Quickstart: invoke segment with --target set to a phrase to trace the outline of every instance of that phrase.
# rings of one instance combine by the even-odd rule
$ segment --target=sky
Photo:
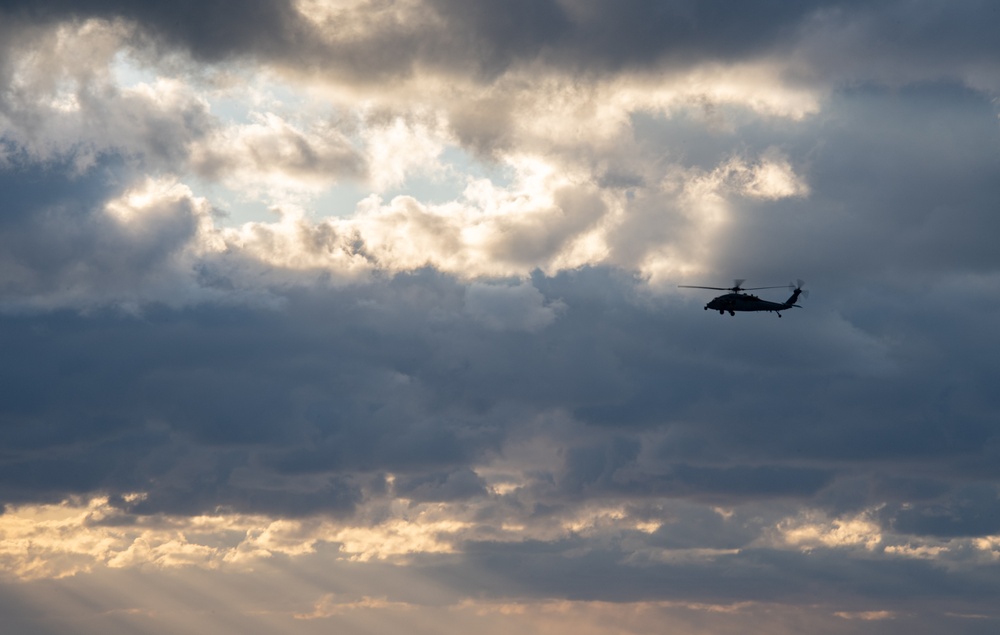
[[[7,631],[24,635],[410,633],[633,635],[996,633],[1000,625],[1000,249],[1000,5],[982,0],[776,1],[666,0],[0,0],[0,608]],[[782,314],[703,311],[716,292],[679,285],[728,287],[739,279],[780,303],[796,279],[811,293]]]

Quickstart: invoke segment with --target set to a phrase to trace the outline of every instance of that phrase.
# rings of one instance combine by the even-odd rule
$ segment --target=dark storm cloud
[[[906,534],[941,536],[945,537],[993,535],[1000,533],[1000,493],[995,483],[981,483],[962,486],[948,496],[935,501],[903,506],[893,506],[882,510],[882,516],[892,530]]]
[[[205,307],[181,312],[148,308],[140,319],[118,315],[5,317],[5,350],[24,353],[21,364],[5,366],[4,435],[7,450],[5,500],[48,499],[56,489],[67,494],[96,489],[112,491],[148,490],[151,496],[138,509],[168,508],[175,511],[211,509],[220,504],[282,513],[336,508],[354,496],[335,493],[341,486],[269,496],[272,486],[236,483],[232,473],[240,467],[269,472],[268,465],[290,478],[303,473],[430,469],[463,465],[493,444],[496,434],[486,418],[435,403],[419,369],[434,359],[434,339],[423,322],[404,328],[395,292],[408,292],[415,304],[409,308],[423,315],[461,293],[453,281],[431,277],[428,287],[401,281],[337,295],[333,303],[298,298],[287,311]],[[433,475],[401,484],[423,497],[464,496],[482,490],[459,470],[435,484]],[[390,303],[384,311],[360,306],[361,302]]]
[[[397,478],[394,483],[394,492],[404,498],[420,501],[449,501],[466,499],[486,495],[485,481],[469,468],[462,468],[451,472],[427,473]]]
[[[4,0],[0,10],[12,16],[44,21],[91,17],[128,19],[169,44],[190,50],[196,57],[212,61],[249,55],[300,65],[344,69],[357,79],[411,73],[416,64],[447,69],[467,68],[470,64],[488,78],[520,62],[537,59],[575,70],[615,70],[646,67],[659,62],[686,64],[707,61],[734,61],[764,55],[787,55],[801,46],[813,67],[835,74],[848,67],[860,72],[872,57],[897,70],[915,55],[938,76],[949,76],[955,62],[995,60],[997,45],[990,35],[999,17],[991,3],[973,1],[943,5],[899,1],[790,3],[767,1],[735,4],[719,0],[697,2],[693,0],[611,2],[602,0],[482,1],[428,0],[426,9],[444,21],[424,20],[418,25],[402,24],[385,4],[371,3],[352,8],[321,28],[305,19],[288,0],[181,2],[130,2],[118,0],[36,1]],[[346,21],[352,22],[352,38],[340,40],[337,29]]]
[[[650,465],[643,465],[638,461],[641,445],[638,439],[618,436],[590,446],[576,445],[567,449],[564,470],[559,476],[559,485],[569,493],[598,497],[604,495],[690,497],[709,499],[734,500],[742,496],[762,499],[772,496],[810,496],[831,482],[834,474],[828,470],[772,465],[761,466],[731,465],[721,467],[696,465],[680,462],[667,462],[657,465],[662,473],[649,473]]]
[[[538,504],[558,504],[581,496],[639,498],[676,497],[732,503],[785,497],[836,507],[848,500],[836,494],[836,479],[855,478],[853,509],[889,500],[970,507],[973,503],[937,498],[931,475],[974,486],[983,472],[962,466],[993,463],[998,432],[987,403],[966,402],[958,419],[941,416],[935,393],[962,359],[948,358],[909,369],[904,379],[855,376],[828,368],[828,358],[839,346],[861,346],[812,332],[809,309],[779,322],[773,315],[755,322],[708,315],[692,304],[669,306],[642,296],[640,282],[601,269],[534,278],[542,294],[567,306],[554,325],[535,333],[495,331],[462,310],[463,286],[430,270],[317,294],[285,291],[282,308],[204,306],[181,310],[149,307],[138,317],[102,312],[84,316],[65,313],[2,318],[5,365],[3,496],[6,501],[46,500],[93,491],[150,493],[135,511],[168,510],[193,513],[220,505],[285,514],[347,509],[376,488],[379,473],[396,472],[398,494],[420,500],[456,500],[484,495],[483,483],[470,468],[497,454],[526,417],[556,410],[603,413],[583,417],[577,437],[564,438],[563,463],[549,466],[555,489],[542,477],[531,490]],[[721,321],[785,361],[761,366],[758,348],[725,341],[709,348]],[[816,357],[788,357],[798,338],[809,338]],[[966,533],[981,535],[994,525],[974,522],[955,512]],[[935,536],[943,530],[909,521],[903,513],[897,521]],[[911,487],[873,485],[922,477],[931,481]],[[975,435],[963,441],[962,429],[970,425]]]
[[[429,4],[448,20],[454,33],[467,33],[480,45],[486,67],[505,67],[519,60],[537,57],[578,69],[615,70],[631,67],[640,68],[663,59],[687,63],[697,60],[730,60],[772,51],[775,42],[793,35],[795,25],[817,7],[808,3],[791,4],[776,2],[741,3],[680,1],[664,2],[633,0],[622,2],[580,1],[508,2],[493,0],[475,3],[464,3],[457,0],[432,0]]]
[[[998,51],[998,41],[990,35],[1000,21],[996,5],[986,0],[970,0],[957,3],[916,3],[903,1],[846,3],[829,3],[804,21],[802,32],[803,52],[813,71],[835,81],[853,82],[872,80],[898,86],[919,78],[934,80],[958,76],[996,91],[998,85],[994,65]]]
[[[818,550],[808,554],[751,548],[707,558],[680,559],[665,562],[643,561],[623,549],[625,539],[620,543],[598,545],[577,537],[559,541],[505,544],[479,543],[466,545],[463,565],[435,571],[435,577],[460,584],[470,593],[559,597],[575,600],[627,601],[654,600],[667,596],[674,600],[726,604],[739,597],[742,601],[773,602],[788,604],[817,602],[844,610],[869,610],[890,604],[905,612],[926,610],[924,603],[933,603],[935,613],[981,602],[998,592],[997,565],[983,565],[970,574],[950,572],[931,563],[904,559],[884,560],[847,557],[837,550]],[[472,580],[465,569],[491,571],[493,575]]]
[[[898,527],[934,535],[981,535],[993,526],[966,513],[976,507],[952,493],[997,477],[995,331],[990,324],[998,309],[989,282],[943,283],[916,295],[891,284],[852,286],[832,265],[859,267],[855,242],[823,242],[830,264],[815,263],[816,244],[775,224],[805,210],[748,208],[735,219],[740,240],[718,250],[731,260],[754,261],[756,252],[790,251],[761,269],[786,269],[788,261],[818,273],[819,293],[781,321],[771,316],[720,317],[699,310],[712,292],[654,297],[639,278],[609,267],[535,276],[524,286],[468,284],[429,269],[322,292],[308,273],[298,290],[260,288],[273,307],[202,305],[180,310],[146,305],[136,318],[105,311],[4,317],[5,367],[3,498],[9,502],[57,499],[69,493],[148,491],[138,510],[195,512],[221,505],[287,514],[350,509],[385,471],[397,473],[399,492],[418,500],[457,500],[486,492],[470,468],[501,451],[510,432],[540,413],[568,412],[582,433],[563,440],[562,464],[546,465],[554,490],[541,479],[535,491],[541,505],[560,505],[565,497],[675,497],[736,502],[791,496],[841,512],[881,503],[924,502],[919,515],[899,508]],[[810,181],[819,210],[829,209],[841,195],[863,207],[882,243],[862,253],[885,272],[908,253],[900,243],[913,220],[950,205],[979,241],[990,235],[989,194],[994,191],[996,123],[980,96],[954,86],[905,93],[916,140],[894,127],[893,96],[874,90],[873,104],[833,108],[837,128],[868,150],[858,156],[840,134],[813,153]],[[193,236],[197,218],[190,197],[158,203],[138,233],[108,219],[102,204],[120,193],[122,174],[114,158],[80,174],[67,164],[14,164],[1,171],[8,197],[3,217],[5,299],[10,303],[77,290],[90,310],[130,297],[156,279]],[[954,265],[954,273],[994,267],[986,250],[932,230],[919,251]],[[251,261],[219,253],[176,273],[176,284],[209,284],[224,297],[236,287],[226,273]],[[927,479],[917,490],[879,485]],[[937,187],[905,182],[908,169]],[[886,167],[893,146],[910,149]],[[889,185],[888,201],[870,200]],[[832,224],[846,222],[830,210]]]
[[[226,0],[162,2],[131,2],[127,0],[100,0],[36,2],[13,0],[4,0],[0,5],[0,10],[12,16],[41,22],[94,18],[134,20],[154,34],[163,37],[168,43],[188,48],[195,56],[209,60],[215,60],[248,54],[272,55],[309,41],[309,30],[290,2],[283,0],[258,0],[242,1]]]

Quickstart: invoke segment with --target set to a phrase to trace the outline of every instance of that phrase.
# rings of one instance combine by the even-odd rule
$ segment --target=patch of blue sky
[[[244,72],[236,70],[228,80],[226,87],[215,91],[210,99],[211,109],[214,114],[224,120],[235,123],[247,123],[257,116],[268,113],[276,115],[282,119],[297,124],[329,117],[331,108],[327,103],[316,99],[290,85],[252,71]]]
[[[126,50],[119,50],[114,57],[110,69],[117,85],[123,88],[129,88],[144,84],[154,84],[159,77],[154,68],[141,64]]]
[[[512,171],[506,166],[498,164],[488,164],[476,159],[458,146],[447,146],[438,158],[443,169],[432,175],[422,175],[408,179],[397,188],[391,188],[383,193],[383,197],[391,200],[394,196],[409,195],[424,203],[439,204],[462,199],[463,193],[470,182],[488,178],[495,186],[505,187],[511,183]]]
[[[209,201],[216,214],[214,222],[218,227],[237,227],[250,222],[274,222],[278,220],[278,214],[274,208],[274,203],[259,198],[247,196],[245,193],[236,191],[220,183],[207,181],[196,177],[191,177],[186,183],[196,196],[203,197]]]
[[[137,59],[125,49],[116,54],[111,65],[111,71],[117,85],[122,89],[134,88],[141,85],[153,85],[159,80],[172,78],[199,87],[198,94],[208,104],[210,112],[222,122],[229,124],[244,124],[252,121],[255,113],[273,112],[287,118],[306,109],[305,99],[291,87],[259,77],[259,73],[234,67],[220,68],[210,75],[176,77],[162,67],[145,63]]]

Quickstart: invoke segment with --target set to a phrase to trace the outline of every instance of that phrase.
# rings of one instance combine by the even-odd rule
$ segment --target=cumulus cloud
[[[3,299],[8,308],[21,306],[86,308],[113,305],[134,307],[149,302],[184,302],[199,295],[199,289],[190,282],[192,261],[208,239],[205,233],[211,208],[206,201],[192,196],[188,188],[171,182],[150,180],[97,207],[98,202],[69,198],[77,192],[72,189],[37,208],[20,210],[24,216],[7,224],[3,239],[5,243]],[[38,184],[31,184],[22,189],[24,198],[13,201],[16,206],[35,204],[29,198]],[[86,191],[88,185],[101,189],[100,183],[85,183],[74,189]],[[52,178],[50,173],[30,171],[46,179]]]
[[[556,320],[558,310],[564,306],[558,300],[545,307],[543,295],[527,282],[514,286],[474,283],[467,288],[464,309],[468,314],[488,328],[496,330],[521,330],[535,332],[549,325]]]
[[[320,127],[306,132],[297,129],[274,113],[255,114],[254,122],[220,130],[214,135],[203,138],[191,151],[191,163],[195,173],[211,179],[231,182],[235,190],[285,190],[317,188],[345,177],[361,178],[365,171],[365,160],[339,130]]]

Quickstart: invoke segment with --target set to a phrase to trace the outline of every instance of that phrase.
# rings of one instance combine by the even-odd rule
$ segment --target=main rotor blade
[[[780,285],[776,286],[767,286],[761,287],[747,288],[742,289],[744,290],[758,290],[765,289],[782,288],[786,288],[786,286],[784,285]]]
[[[727,288],[715,287],[705,286],[683,285],[678,285],[679,288],[697,288],[701,289],[724,290],[732,290],[732,288]]]

